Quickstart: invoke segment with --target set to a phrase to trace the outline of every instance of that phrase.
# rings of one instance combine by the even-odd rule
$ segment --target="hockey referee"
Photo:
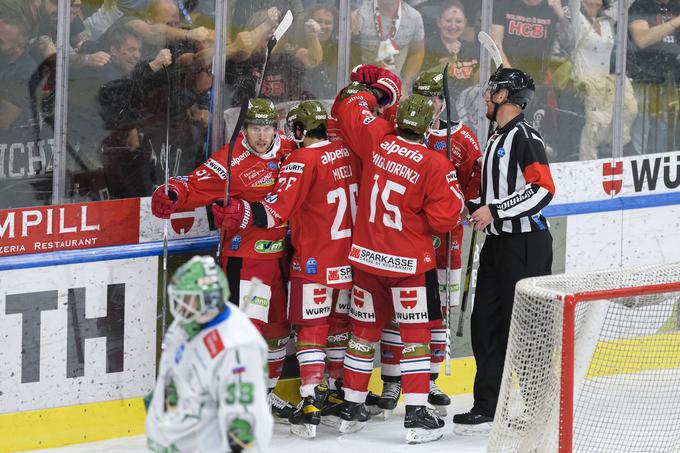
[[[522,112],[533,97],[535,88],[533,80],[521,70],[501,67],[490,78],[485,94],[488,119],[496,122],[497,127],[487,142],[482,164],[481,197],[468,203],[475,231],[484,231],[487,235],[481,251],[471,323],[471,341],[477,368],[474,384],[474,405],[470,412],[453,416],[454,430],[459,433],[488,430],[494,417],[502,377],[516,282],[527,277],[550,274],[552,262],[552,238],[547,220],[540,212],[552,199],[555,191],[550,169],[546,158],[545,145],[539,133],[526,122]]]

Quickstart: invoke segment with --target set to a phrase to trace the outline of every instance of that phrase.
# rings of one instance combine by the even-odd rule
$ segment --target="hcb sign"
[[[6,413],[142,396],[151,389],[154,381],[157,269],[157,257],[5,271],[0,272],[0,364],[0,413]]]

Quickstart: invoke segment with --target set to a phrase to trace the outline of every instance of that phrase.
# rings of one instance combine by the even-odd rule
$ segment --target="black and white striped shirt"
[[[522,113],[501,128],[497,128],[487,142],[483,158],[481,197],[470,202],[470,212],[484,205],[488,205],[495,220],[486,229],[486,233],[496,235],[503,233],[522,233],[547,229],[550,225],[540,211],[548,205],[555,193],[554,185],[545,152],[545,145],[538,132],[525,121]]]

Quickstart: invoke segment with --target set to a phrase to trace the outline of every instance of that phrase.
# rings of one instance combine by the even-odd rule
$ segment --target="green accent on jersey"
[[[164,403],[164,408],[165,412],[170,412],[176,410],[178,403],[178,394],[176,385],[173,378],[169,377],[165,384],[164,389],[164,396],[165,394]]]
[[[441,239],[437,236],[433,236],[433,247],[435,250],[439,248],[441,245]]]
[[[417,357],[430,356],[430,351],[429,344],[406,344],[403,350],[402,357],[405,359],[413,357]]]
[[[284,241],[282,240],[273,241],[269,240],[259,240],[254,244],[254,249],[257,253],[268,254],[276,253],[282,251],[284,248]]]
[[[244,125],[269,125],[276,126],[278,122],[278,113],[272,101],[268,99],[260,98],[251,98],[249,101],[247,110],[244,119]]]
[[[255,439],[254,431],[251,422],[242,418],[234,418],[230,423],[227,429],[229,443],[232,451],[240,451],[251,447]]]
[[[443,95],[443,74],[440,72],[423,72],[418,77],[414,83],[413,89],[413,93],[421,95],[426,97],[439,96]]]
[[[287,117],[287,124],[290,129],[294,130],[295,126],[299,126],[305,132],[314,130],[322,126],[327,126],[327,120],[328,116],[326,111],[320,102],[313,100],[308,100],[301,103],[289,110]]]
[[[200,333],[202,329],[200,324],[195,321],[185,323],[181,323],[180,326],[187,334],[188,338],[187,341],[191,341],[194,338]]]
[[[168,447],[156,442],[151,439],[147,437],[147,448],[151,451],[155,453],[179,453],[179,449],[177,448],[175,444],[172,444]]]
[[[225,403],[229,405],[233,405],[237,403],[244,406],[251,405],[254,401],[254,385],[250,382],[233,382],[228,384],[226,390]]]
[[[375,344],[369,344],[350,339],[348,343],[347,352],[355,356],[366,358],[373,357],[375,352]]]
[[[423,135],[427,130],[433,121],[434,109],[432,102],[429,98],[418,94],[413,94],[401,102],[398,108],[396,118],[396,124],[399,129],[407,130],[419,135]]]
[[[258,305],[264,307],[268,307],[269,305],[269,300],[263,297],[255,296],[248,302],[251,304]]]

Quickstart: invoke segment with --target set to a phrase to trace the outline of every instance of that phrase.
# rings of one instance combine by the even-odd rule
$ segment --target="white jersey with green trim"
[[[239,446],[255,452],[266,452],[272,435],[273,423],[268,404],[266,381],[267,345],[247,317],[234,305],[228,303],[226,309],[191,339],[178,321],[174,321],[165,335],[157,382],[147,411],[146,426],[147,442],[150,450],[158,452],[228,452]]]

